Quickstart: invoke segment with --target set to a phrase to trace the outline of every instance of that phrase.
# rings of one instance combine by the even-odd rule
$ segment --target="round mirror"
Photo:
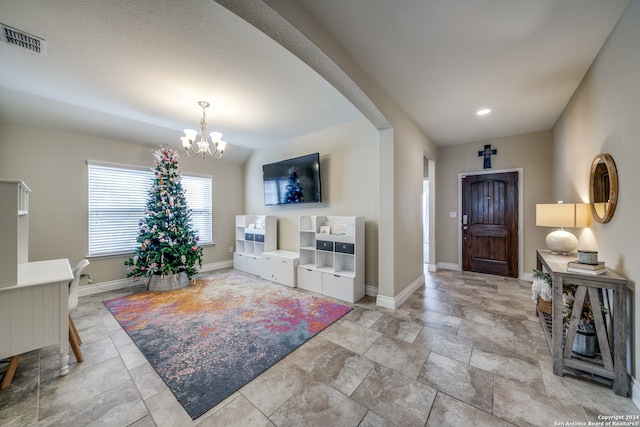
[[[594,159],[591,166],[590,179],[590,205],[593,218],[598,222],[602,223],[606,223],[610,221],[616,209],[618,194],[618,177],[615,163],[610,154],[599,154]]]

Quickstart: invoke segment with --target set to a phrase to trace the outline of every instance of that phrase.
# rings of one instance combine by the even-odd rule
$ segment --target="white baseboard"
[[[437,270],[443,269],[446,270],[461,271],[461,267],[457,264],[456,263],[452,263],[438,262],[437,265]]]
[[[378,294],[378,287],[377,287],[370,285],[365,285],[365,295],[370,296],[374,296],[375,298]]]
[[[388,297],[381,295],[377,295],[376,300],[376,305],[385,308],[391,309],[395,309],[395,303],[394,298]]]
[[[632,377],[631,378],[631,398],[636,407],[640,409],[640,382],[639,382]]]
[[[522,277],[519,279],[531,282],[533,282],[533,273],[523,273]]]
[[[222,261],[213,263],[205,264],[200,268],[199,269],[199,273],[202,273],[221,269],[233,267],[233,260],[225,260],[227,261]]]
[[[78,288],[78,293],[79,297],[91,295],[125,288],[132,286],[142,285],[144,283],[142,279],[125,278],[116,280],[89,285],[83,285]],[[209,264],[205,264],[198,270],[198,274],[204,273],[225,268],[232,267],[233,263],[232,260],[228,260]]]
[[[130,286],[134,286],[143,284],[142,279],[124,278],[126,279],[122,279],[88,285],[79,286],[78,291],[78,296],[80,297],[97,294],[105,292],[110,291],[126,288]]]
[[[381,295],[377,295],[376,301],[376,305],[386,308],[395,310],[398,307],[410,297],[418,288],[424,284],[425,280],[424,275],[421,275],[398,295],[394,298]]]
[[[437,272],[437,265],[435,264],[427,264],[427,271],[430,272],[434,273]]]

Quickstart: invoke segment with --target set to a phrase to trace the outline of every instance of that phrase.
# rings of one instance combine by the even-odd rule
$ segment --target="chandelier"
[[[199,155],[204,159],[207,153],[215,159],[221,159],[223,155],[227,143],[222,140],[222,133],[218,132],[212,132],[209,134],[213,145],[213,151],[211,150],[210,143],[206,136],[205,109],[211,105],[205,101],[199,101],[198,103],[202,108],[203,112],[200,124],[200,140],[193,144],[198,133],[198,131],[191,129],[184,129],[185,136],[180,137],[183,146],[189,157],[195,157]],[[197,144],[197,149],[193,146]]]

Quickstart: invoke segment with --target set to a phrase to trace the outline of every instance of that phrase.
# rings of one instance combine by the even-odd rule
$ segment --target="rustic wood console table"
[[[561,377],[565,368],[597,375],[602,378],[611,380],[613,391],[618,395],[627,396],[628,386],[626,367],[627,319],[627,280],[610,270],[603,274],[596,275],[577,273],[567,271],[567,262],[577,260],[577,256],[554,255],[548,250],[537,250],[537,268],[547,272],[553,278],[553,305],[551,318],[538,310],[553,360],[553,373]],[[587,294],[592,306],[597,308],[600,304],[598,289],[613,290],[612,331],[608,333],[601,310],[592,310],[595,326],[595,330],[600,349],[600,356],[592,358],[582,357],[572,352],[582,309],[573,309],[565,338],[564,331],[562,305],[563,286],[575,284],[576,288],[574,307],[582,307]],[[612,338],[613,342],[608,341]]]

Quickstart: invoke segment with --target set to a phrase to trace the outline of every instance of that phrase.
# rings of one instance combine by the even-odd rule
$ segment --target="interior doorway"
[[[422,233],[423,249],[423,262],[425,271],[436,272],[435,225],[435,197],[436,191],[435,184],[436,168],[435,161],[428,158],[425,153],[424,159],[422,189],[422,221],[423,229]]]
[[[422,204],[423,212],[423,264],[429,264],[429,240],[430,242],[429,233],[429,210],[430,206],[429,193],[429,179],[427,177],[423,181]]]

